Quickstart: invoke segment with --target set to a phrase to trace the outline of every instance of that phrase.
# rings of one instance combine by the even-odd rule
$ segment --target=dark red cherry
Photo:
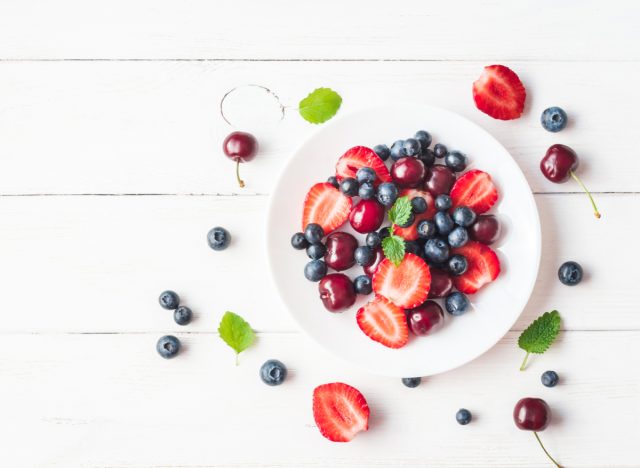
[[[413,309],[407,311],[407,316],[409,328],[416,336],[423,336],[432,333],[441,328],[444,323],[444,314],[442,308],[436,302],[428,300],[421,305]]]
[[[383,206],[375,200],[371,199],[369,200],[362,200],[353,207],[350,213],[349,220],[352,227],[359,233],[368,233],[377,230],[381,225],[384,219],[385,214],[385,210]]]
[[[423,182],[426,172],[424,164],[421,160],[411,157],[405,157],[396,161],[391,168],[391,175],[395,183],[401,188],[416,188]]]
[[[346,275],[339,273],[333,273],[326,276],[319,281],[319,289],[320,297],[325,308],[332,312],[339,312],[345,310],[355,303],[356,295],[352,281]]]
[[[244,181],[240,178],[239,171],[239,164],[242,162],[249,162],[254,158],[258,150],[258,142],[254,136],[245,132],[236,131],[228,135],[223,142],[223,151],[226,156],[236,162],[236,176],[240,187],[244,187]]]
[[[424,185],[425,190],[429,191],[434,197],[441,194],[449,194],[451,188],[456,179],[455,174],[447,167],[443,165],[438,165],[436,164],[430,168],[427,172]]]
[[[484,244],[491,244],[496,241],[500,234],[501,230],[501,225],[497,218],[493,215],[479,215],[476,221],[469,229],[469,233],[472,238]]]
[[[363,267],[365,274],[372,277],[381,261],[385,258],[383,251],[381,247],[377,247],[374,251],[374,261],[370,265]]]
[[[549,406],[544,400],[537,398],[523,398],[516,403],[513,413],[514,422],[519,429],[533,431],[542,431],[547,427],[551,419],[551,412]]]
[[[325,242],[326,252],[324,258],[326,265],[337,271],[345,270],[353,266],[355,262],[354,252],[358,245],[357,241],[354,236],[348,233],[338,231],[328,235]]]
[[[431,283],[428,298],[442,298],[447,296],[451,291],[453,287],[453,283],[452,279],[449,274],[437,268],[430,268],[431,276]]]

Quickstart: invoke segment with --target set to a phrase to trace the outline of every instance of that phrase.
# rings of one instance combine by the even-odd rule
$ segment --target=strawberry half
[[[517,74],[507,67],[502,65],[491,65],[484,68],[482,75],[473,83],[473,97],[477,108],[481,111],[496,119],[503,120],[510,120],[519,118],[523,112],[526,95],[526,91],[522,83]]]
[[[325,384],[316,387],[313,393],[313,413],[316,424],[324,437],[335,442],[347,442],[353,439],[358,432],[368,430],[368,422],[370,411],[365,398],[357,389],[346,384],[337,382]]]
[[[369,302],[359,309],[356,316],[357,322],[361,330],[371,339],[387,347],[396,349],[402,347],[407,344],[409,337],[409,333],[405,311],[382,296],[376,295],[374,299]]]
[[[305,197],[303,209],[302,226],[303,231],[308,224],[315,223],[321,225],[326,235],[340,226],[348,219],[352,206],[352,199],[344,195],[337,189],[328,182],[314,184]]]
[[[433,196],[428,192],[416,189],[405,189],[400,192],[399,197],[407,196],[411,199],[417,197],[423,197],[427,203],[427,210],[423,213],[415,215],[415,222],[411,225],[405,228],[396,226],[394,229],[394,233],[402,237],[406,240],[414,241],[418,239],[417,225],[422,221],[426,219],[432,219],[436,212]]]
[[[497,255],[491,248],[484,244],[474,241],[470,241],[464,246],[459,248],[453,249],[452,253],[456,254],[460,254],[467,258],[468,268],[466,272],[459,276],[453,276],[453,280],[456,288],[461,292],[468,294],[474,294],[485,285],[495,280],[500,272],[500,263]]]
[[[424,302],[427,298],[429,292],[431,280],[431,276],[429,268],[425,262],[415,254],[407,253],[401,263],[397,267],[389,260],[385,258],[379,265],[374,274],[372,282],[373,291],[377,294],[381,295],[403,309],[408,309],[416,307]]]
[[[381,182],[390,182],[392,179],[388,169],[384,163],[371,148],[361,146],[356,146],[346,151],[339,159],[336,165],[336,178],[340,181],[348,177],[355,178],[357,170],[362,167],[368,167],[372,169],[376,172],[377,178],[375,184],[376,186]]]
[[[471,170],[462,175],[455,183],[450,192],[453,207],[462,206],[466,206],[472,209],[478,214],[488,211],[496,202],[498,198],[498,194],[497,189],[488,173],[478,170]]]

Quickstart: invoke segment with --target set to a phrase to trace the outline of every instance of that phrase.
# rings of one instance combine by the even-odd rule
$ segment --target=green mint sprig
[[[518,340],[518,346],[527,352],[520,368],[521,372],[525,370],[530,353],[539,354],[544,353],[551,345],[555,340],[560,332],[561,320],[560,314],[556,309],[550,312],[546,312],[531,323],[521,334]]]
[[[389,228],[391,234],[382,240],[382,246],[385,257],[391,261],[396,266],[400,265],[405,255],[405,240],[400,236],[394,234],[394,229],[396,225],[404,225],[410,218],[412,210],[411,203],[409,197],[405,196],[397,199],[388,214],[390,220],[392,224]]]
[[[239,365],[239,354],[251,346],[255,339],[255,334],[248,322],[238,315],[232,312],[226,311],[222,318],[218,329],[221,339],[236,352],[236,365]]]
[[[342,102],[341,96],[336,92],[329,88],[318,88],[299,102],[299,113],[304,119],[313,124],[318,124],[323,123],[332,118],[338,111]]]

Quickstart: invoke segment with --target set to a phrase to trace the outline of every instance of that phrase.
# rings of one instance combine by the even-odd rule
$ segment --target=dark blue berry
[[[404,245],[405,243],[405,252],[407,253],[411,253],[420,256],[423,250],[421,246],[418,242],[414,241],[409,241],[405,240]]]
[[[392,207],[398,197],[398,189],[396,185],[390,182],[386,182],[379,185],[377,193],[377,199],[383,206],[388,207]]]
[[[559,376],[558,375],[555,371],[549,370],[544,372],[541,376],[541,381],[544,386],[549,387],[555,387],[559,380]]]
[[[355,249],[354,253],[354,257],[357,264],[362,266],[366,266],[370,265],[373,261],[374,257],[372,249],[367,246],[360,246]]]
[[[207,241],[210,248],[214,250],[219,251],[226,249],[229,245],[231,241],[231,236],[229,232],[225,229],[221,227],[214,227],[208,232],[207,237]]]
[[[263,364],[260,369],[260,377],[264,383],[270,386],[275,386],[279,385],[283,383],[287,376],[287,369],[283,363],[279,361],[274,359],[270,359]]]
[[[425,239],[429,239],[433,238],[437,235],[438,231],[437,227],[434,221],[430,220],[422,220],[417,226],[417,231],[419,238]]]
[[[457,292],[453,292],[448,295],[445,301],[445,306],[447,311],[452,315],[457,316],[462,315],[466,312],[470,305],[467,297],[463,293]]]
[[[299,232],[297,232],[292,236],[291,240],[291,244],[295,250],[302,250],[307,248],[309,244],[305,237],[303,233]]]
[[[415,197],[411,199],[411,204],[413,213],[418,214],[424,213],[427,210],[428,206],[426,200],[422,197]]]
[[[180,341],[174,336],[170,335],[166,335],[161,337],[158,341],[156,347],[157,352],[165,359],[170,359],[176,356],[180,349]]]
[[[432,136],[426,131],[424,130],[420,130],[415,133],[414,138],[419,141],[422,148],[423,149],[428,148],[431,144],[432,140]]]
[[[368,200],[374,198],[376,194],[376,191],[373,183],[369,182],[365,182],[360,185],[358,192],[358,195],[363,199]]]
[[[444,262],[448,259],[449,255],[449,247],[445,241],[441,239],[428,239],[425,244],[424,249],[425,257],[430,261],[436,263],[440,263]]]
[[[558,107],[551,107],[544,110],[541,116],[541,124],[547,131],[552,132],[558,132],[565,128],[568,120],[566,112],[562,109]]]
[[[402,382],[406,387],[410,388],[414,388],[420,385],[421,381],[421,377],[410,377],[408,378],[402,378]]]
[[[454,222],[458,225],[463,227],[467,227],[472,225],[476,220],[476,213],[471,209],[465,206],[458,206],[453,212],[452,217]]]
[[[185,306],[179,306],[174,312],[174,321],[179,325],[186,325],[191,322],[192,316],[192,312],[190,308]]]
[[[444,158],[448,152],[446,146],[440,143],[438,143],[433,147],[434,153],[436,158]]]
[[[561,265],[558,271],[558,277],[561,282],[566,285],[571,286],[576,285],[581,282],[583,275],[583,271],[581,266],[576,262],[572,261],[568,261]]]
[[[380,229],[379,234],[381,240],[387,237],[389,237],[390,233],[390,231],[389,227],[384,227]]]
[[[330,176],[327,180],[328,184],[329,183],[336,188],[338,188],[338,190],[340,186],[338,180],[336,176]]]
[[[343,194],[350,197],[358,196],[359,185],[356,179],[348,177],[342,180],[340,184],[340,189]]]
[[[381,245],[381,237],[379,233],[374,231],[367,234],[365,241],[366,245],[372,249],[374,249]]]
[[[404,140],[397,140],[397,141],[393,143],[390,149],[390,157],[395,161],[407,156],[406,152],[404,148]]]
[[[159,302],[162,307],[168,310],[174,310],[178,308],[180,300],[178,294],[170,290],[168,290],[161,293],[159,297]]]
[[[307,248],[306,252],[309,258],[314,259],[312,260],[320,259],[325,256],[326,250],[325,245],[320,242],[309,245]]]
[[[385,161],[389,158],[390,154],[390,150],[387,145],[381,144],[379,145],[374,146],[373,151],[384,161]]]
[[[399,224],[397,225],[402,228],[406,228],[412,225],[415,221],[415,216],[413,212],[411,212],[405,223]]]
[[[460,226],[456,226],[447,236],[447,240],[450,246],[454,248],[462,247],[462,246],[466,245],[469,240],[469,236],[468,231],[464,228]]]
[[[468,266],[467,259],[461,255],[457,254],[449,257],[448,264],[449,270],[452,274],[457,275],[461,275],[467,271]]]
[[[437,212],[433,219],[438,229],[438,231],[441,235],[446,236],[450,232],[451,232],[454,227],[454,223],[450,215],[446,212]]]
[[[435,202],[435,206],[437,211],[446,211],[450,209],[452,205],[452,201],[449,195],[443,194],[441,194],[436,197]]]
[[[470,423],[472,419],[472,415],[471,414],[468,410],[463,408],[463,409],[458,410],[456,414],[456,420],[459,424],[464,425],[466,425]]]
[[[354,280],[354,287],[357,294],[364,295],[369,295],[372,291],[372,281],[370,277],[366,275],[359,275]]]
[[[362,167],[357,170],[356,175],[356,180],[360,183],[369,182],[373,183],[376,179],[376,173],[372,168],[368,167]]]
[[[455,172],[461,172],[466,168],[467,164],[467,157],[463,154],[457,151],[453,151],[448,153],[445,157],[445,165]]]
[[[433,165],[435,161],[435,155],[433,151],[431,149],[427,148],[423,148],[421,152],[417,157],[418,159],[422,161],[425,166],[425,167],[429,167]]]
[[[405,152],[407,156],[412,157],[417,157],[421,151],[421,147],[420,142],[416,139],[412,138],[408,138],[404,143],[403,147]]]
[[[324,232],[322,227],[318,224],[314,223],[311,223],[306,226],[305,230],[304,235],[308,243],[313,244],[321,241],[324,236]]]
[[[304,272],[305,277],[310,281],[315,282],[320,281],[327,273],[327,267],[326,263],[322,260],[317,259],[309,262],[305,265]]]

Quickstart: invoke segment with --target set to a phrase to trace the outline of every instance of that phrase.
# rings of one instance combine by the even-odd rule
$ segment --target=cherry
[[[377,230],[381,225],[384,219],[385,214],[385,210],[383,206],[375,200],[372,199],[368,200],[362,200],[352,208],[349,219],[351,225],[358,233],[368,233]]]
[[[442,270],[435,268],[430,268],[431,276],[431,283],[428,298],[442,298],[447,296],[451,291],[453,287],[453,282],[451,277],[447,273]]]
[[[326,252],[324,258],[326,264],[330,267],[337,271],[345,270],[351,267],[355,264],[355,259],[354,254],[355,250],[358,246],[358,243],[354,236],[345,232],[332,232],[326,239]]]
[[[372,277],[381,261],[385,258],[383,251],[381,247],[377,247],[374,251],[374,259],[372,263],[362,268],[367,276]]]
[[[395,183],[402,188],[414,188],[419,186],[425,178],[426,172],[424,164],[421,160],[411,157],[405,157],[396,161],[391,168],[391,175]]]
[[[551,419],[551,411],[547,403],[543,400],[539,398],[534,398],[528,397],[518,401],[514,407],[513,416],[514,421],[517,427],[522,430],[533,431],[536,438],[545,453],[557,467],[561,467],[551,456],[547,451],[538,436],[537,431],[541,431],[547,428]]]
[[[493,215],[479,215],[476,221],[469,229],[469,233],[472,238],[484,244],[491,244],[496,241],[500,234],[501,230],[501,226],[497,218]]]
[[[443,165],[433,165],[426,175],[424,187],[428,191],[435,197],[442,194],[449,194],[451,188],[456,179],[455,174],[447,167]]]
[[[251,134],[244,132],[236,131],[228,135],[223,142],[223,152],[227,157],[236,162],[236,176],[240,187],[244,187],[245,185],[244,181],[240,178],[239,171],[239,166],[241,162],[249,162],[254,158],[258,150],[258,143],[256,138]]]
[[[353,284],[350,279],[346,275],[339,273],[334,273],[326,276],[319,282],[319,289],[320,297],[325,308],[331,312],[338,312],[346,309],[355,303],[356,296],[355,289]]]
[[[540,168],[544,176],[553,183],[562,183],[566,181],[571,177],[577,182],[588,196],[594,211],[595,218],[600,218],[601,216],[597,208],[592,196],[586,187],[575,173],[578,166],[579,162],[576,152],[571,148],[565,145],[559,144],[555,144],[549,147],[540,164]]]
[[[423,336],[432,333],[441,328],[444,322],[444,314],[442,308],[436,302],[428,300],[421,305],[413,309],[409,310],[407,315],[409,328],[416,336]]]

